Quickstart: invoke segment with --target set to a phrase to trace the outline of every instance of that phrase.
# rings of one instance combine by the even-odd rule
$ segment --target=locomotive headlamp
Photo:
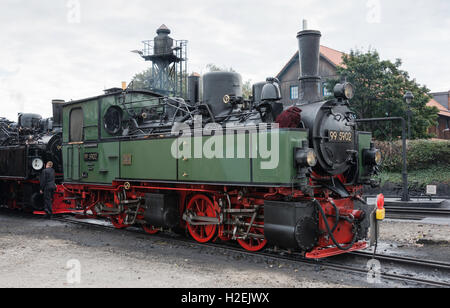
[[[334,94],[336,98],[340,99],[349,100],[353,98],[355,93],[355,89],[353,85],[350,83],[347,82],[343,84],[336,84],[336,85],[334,89]]]
[[[43,167],[44,166],[44,162],[39,158],[35,158],[32,162],[32,168],[36,171],[40,171]]]
[[[363,161],[364,165],[371,166],[377,166],[381,165],[382,161],[382,156],[381,152],[373,147],[372,148],[368,150],[364,150],[363,155]]]
[[[317,165],[318,159],[317,161],[317,156],[313,149],[310,149],[306,148],[308,149],[298,149],[296,152],[295,160],[296,160],[297,165],[304,167],[314,167]]]
[[[376,150],[375,157],[375,161],[376,165],[380,165],[382,162],[382,155],[380,151],[378,150]]]
[[[308,151],[307,156],[307,164],[311,167],[313,167],[317,165],[317,157],[314,151],[313,150],[309,150],[311,151]]]

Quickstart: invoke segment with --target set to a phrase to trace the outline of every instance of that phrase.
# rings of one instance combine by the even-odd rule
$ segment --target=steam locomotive
[[[53,160],[58,182],[62,182],[62,159],[61,155],[62,145],[62,125],[61,118],[57,116],[62,110],[62,101],[53,100],[54,118],[43,119],[40,115],[34,114],[19,114],[17,123],[1,118],[0,121],[0,204],[7,205],[11,208],[16,208],[34,210],[42,210],[43,206],[43,202],[42,197],[39,191],[39,178],[45,162]]]
[[[243,99],[241,75],[229,72],[214,72],[203,75],[202,89],[197,76],[191,77],[188,83],[190,99],[166,97],[152,91],[128,89],[109,89],[103,95],[59,105],[62,109],[53,116],[62,120],[62,133],[58,130],[49,131],[38,118],[7,125],[23,139],[12,146],[23,152],[24,161],[9,163],[13,169],[16,164],[27,171],[26,165],[39,172],[41,166],[35,159],[60,161],[64,179],[58,187],[59,198],[55,199],[54,206],[67,209],[82,209],[85,214],[95,217],[107,217],[117,229],[140,225],[149,235],[167,229],[187,233],[199,242],[236,240],[245,250],[261,251],[267,244],[304,253],[305,257],[317,259],[367,247],[369,239],[373,239],[376,208],[365,203],[361,197],[364,184],[369,184],[381,161],[380,152],[373,146],[371,133],[358,131],[355,113],[351,111],[349,101],[353,97],[354,87],[348,83],[336,85],[334,100],[323,100],[320,93],[319,60],[320,32],[307,30],[298,33],[300,53],[300,87],[301,97],[295,106],[283,107],[279,81],[273,77],[254,86],[252,100]],[[8,180],[33,181],[35,172],[6,177]],[[41,125],[33,126],[32,135],[23,135],[25,124],[34,120]],[[9,144],[0,151],[9,151]],[[164,45],[168,53],[174,52]],[[8,184],[11,192],[16,188]]]

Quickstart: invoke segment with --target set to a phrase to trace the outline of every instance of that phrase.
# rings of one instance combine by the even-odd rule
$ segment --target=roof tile
[[[427,104],[428,107],[437,107],[435,108],[439,109],[439,115],[450,117],[450,110],[441,105],[440,103],[433,99],[431,99]]]

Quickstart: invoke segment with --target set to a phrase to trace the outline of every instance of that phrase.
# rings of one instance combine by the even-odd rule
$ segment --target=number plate
[[[130,154],[123,154],[122,159],[122,164],[125,166],[131,166],[132,164],[132,155]]]
[[[352,132],[334,131],[329,131],[329,142],[340,143],[352,143],[353,141],[353,134]]]
[[[88,162],[91,162],[98,161],[98,153],[85,153],[84,156],[84,160]]]

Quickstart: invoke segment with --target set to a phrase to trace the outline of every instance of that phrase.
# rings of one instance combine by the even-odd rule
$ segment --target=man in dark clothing
[[[47,162],[46,169],[42,172],[40,180],[40,191],[44,196],[44,207],[47,217],[51,218],[52,214],[52,210],[53,196],[56,189],[55,180],[55,172],[53,168],[53,162]]]

